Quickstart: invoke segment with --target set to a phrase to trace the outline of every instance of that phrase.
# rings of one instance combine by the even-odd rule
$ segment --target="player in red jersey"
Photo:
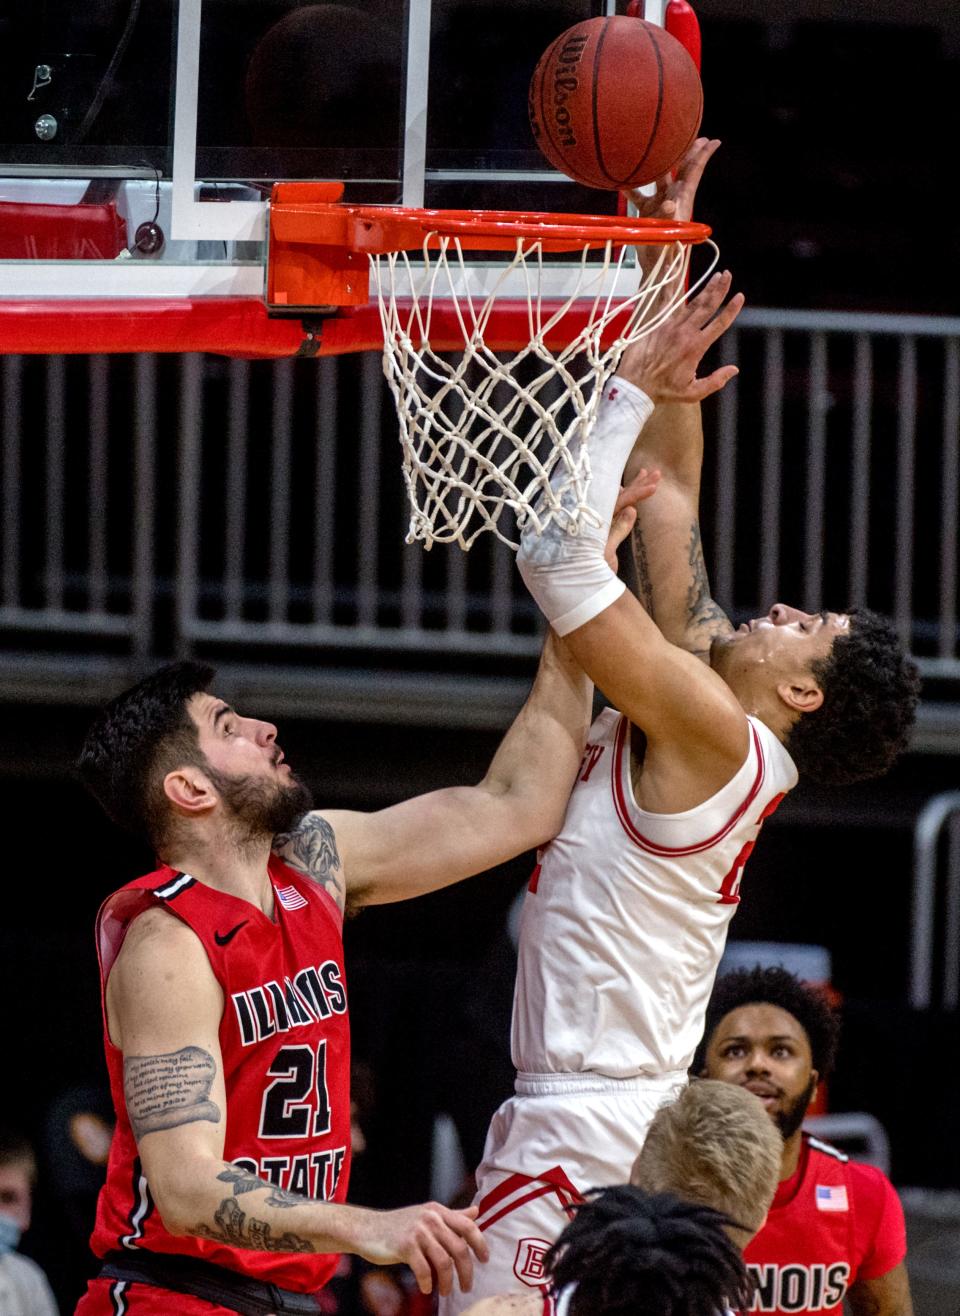
[[[353,1251],[377,1263],[407,1262],[424,1292],[471,1284],[473,1256],[487,1256],[472,1214],[433,1204],[384,1213],[343,1206],[349,1159],[349,1046],[341,929],[344,907],[406,899],[479,872],[549,838],[556,831],[579,763],[589,714],[590,687],[559,643],[549,639],[531,695],[478,786],[437,791],[373,814],[310,811],[307,791],[290,772],[270,723],[242,716],[209,690],[213,669],[191,661],[164,668],[112,702],[93,725],[81,756],[80,773],[111,817],[148,838],[164,864],[107,899],[98,919],[106,1052],[118,1124],[92,1242],[105,1266],[78,1308],[82,1316],[223,1311],[321,1311],[315,1295],[332,1272],[336,1252]]]
[[[891,1183],[879,1169],[853,1162],[834,1148],[803,1132],[801,1126],[819,1080],[827,1077],[833,1065],[838,1029],[836,1017],[822,994],[779,967],[730,973],[718,981],[708,1010],[705,1035],[693,1067],[706,1076],[742,1086],[760,1097],[783,1137],[781,1181],[765,1225],[744,1253],[758,1286],[750,1311],[789,1314],[839,1313],[845,1301],[853,1316],[912,1316],[913,1310],[905,1264],[906,1244],[903,1210]]]

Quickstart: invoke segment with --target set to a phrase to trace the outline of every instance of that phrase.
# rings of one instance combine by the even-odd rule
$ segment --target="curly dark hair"
[[[784,742],[801,775],[824,785],[846,784],[883,775],[906,746],[919,699],[920,681],[917,667],[907,656],[889,620],[866,608],[850,608],[850,632],[835,638],[828,656],[815,662],[811,668],[825,696],[820,709],[800,716]]]
[[[207,690],[215,674],[213,667],[196,661],[182,661],[165,666],[115,698],[102,709],[89,730],[77,764],[78,775],[112,820],[158,847],[163,842],[169,816],[161,784],[166,773],[187,763],[203,767],[206,761],[199,746],[198,731],[186,708],[191,695]]]
[[[724,1228],[731,1223],[719,1212],[687,1202],[669,1193],[650,1194],[630,1185],[593,1190],[547,1253],[545,1263],[555,1291],[574,1283],[577,1287],[571,1305],[571,1316],[635,1316],[713,1316],[730,1306],[748,1308],[754,1290],[740,1253]]]
[[[769,1004],[779,1007],[794,1017],[804,1029],[810,1044],[813,1064],[821,1079],[828,1078],[834,1067],[840,1031],[840,1017],[819,987],[807,983],[780,966],[757,967],[735,970],[717,979],[706,1013],[704,1032],[691,1065],[691,1073],[700,1074],[704,1068],[706,1052],[714,1032],[723,1019],[733,1011],[749,1004]]]

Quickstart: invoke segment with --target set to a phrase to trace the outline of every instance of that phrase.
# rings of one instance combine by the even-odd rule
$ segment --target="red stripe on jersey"
[[[583,1198],[559,1165],[539,1176],[531,1176],[520,1173],[510,1175],[478,1203],[479,1218],[505,1202],[503,1206],[481,1222],[478,1217],[478,1226],[482,1231],[529,1202],[551,1193],[557,1196],[561,1208],[569,1215],[572,1206],[583,1203]],[[526,1187],[531,1187],[531,1191],[506,1202],[511,1195]]]
[[[481,1232],[485,1230],[501,1219],[511,1214],[521,1207],[546,1195],[554,1193],[560,1198],[560,1205],[566,1212],[571,1204],[563,1202],[560,1192],[551,1184],[542,1184],[524,1195],[517,1198],[478,1225]]]
[[[559,1165],[539,1175],[532,1176],[517,1172],[509,1176],[477,1204],[480,1216],[516,1191],[531,1183],[545,1183],[560,1191],[569,1195],[578,1204],[584,1200],[563,1169]]]
[[[626,795],[623,784],[624,754],[630,720],[622,716],[617,730],[611,771],[613,796],[617,815],[628,836],[641,848],[651,854],[666,857],[690,855],[703,852],[723,840],[742,818],[758,795],[765,776],[765,764],[761,740],[755,728],[750,724],[750,729],[758,759],[757,772],[746,798],[724,826],[706,840],[691,846],[675,847],[660,845],[643,836],[631,819]]]

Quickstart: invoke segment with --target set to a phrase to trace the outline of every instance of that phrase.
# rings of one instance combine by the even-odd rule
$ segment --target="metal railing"
[[[937,994],[943,1010],[956,1010],[960,1001],[960,790],[942,793],[930,798],[915,822],[913,849],[914,853],[909,1003],[916,1009],[929,1009]],[[944,832],[946,836],[944,864],[938,863]]]
[[[403,542],[407,520],[392,406],[375,357],[252,363],[209,357],[92,357],[4,358],[1,369],[0,679],[11,690],[29,667],[34,689],[70,670],[139,669],[167,656],[212,650],[248,675],[269,665],[293,674],[325,650],[329,666],[398,666],[409,680],[458,656],[461,670],[484,679],[498,662],[536,654],[540,625],[504,546],[487,536],[467,556],[452,548],[425,552]],[[742,373],[707,414],[709,460],[704,483],[704,527],[717,599],[737,618],[756,614],[780,596],[810,608],[866,603],[892,615],[926,675],[960,682],[957,543],[960,508],[960,320],[752,310],[725,339],[725,351]]]

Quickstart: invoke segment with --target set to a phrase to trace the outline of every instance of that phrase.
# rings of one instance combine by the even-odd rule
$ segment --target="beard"
[[[785,1142],[796,1133],[801,1126],[806,1115],[816,1084],[812,1077],[807,1087],[795,1100],[789,1107],[777,1113],[775,1121]]]
[[[237,832],[237,841],[240,846],[291,830],[295,822],[313,807],[312,794],[304,783],[292,776],[288,783],[273,782],[254,777],[234,777],[217,772],[208,765],[205,769],[219,792]]]

